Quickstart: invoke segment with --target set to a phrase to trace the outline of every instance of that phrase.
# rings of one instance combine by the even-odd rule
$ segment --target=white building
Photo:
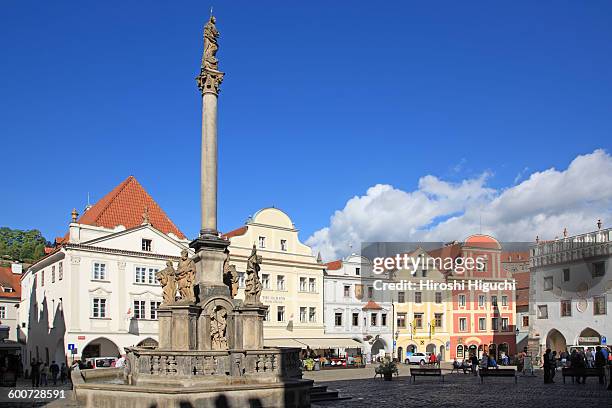
[[[162,300],[161,288],[155,278],[155,272],[165,267],[166,260],[178,261],[181,250],[188,248],[188,241],[134,177],[130,176],[80,217],[74,211],[68,234],[60,239],[55,250],[27,269],[22,280],[22,298],[19,310],[20,336],[27,341],[27,352],[24,361],[36,358],[46,362],[97,356],[116,356],[123,353],[123,347],[139,344],[156,343],[157,335],[156,309]],[[76,348],[74,353],[68,351],[69,346]]]
[[[529,342],[532,352],[541,354],[545,348],[561,351],[572,345],[593,346],[606,343],[612,335],[612,320],[609,315],[612,304],[612,229],[599,229],[593,232],[539,243],[531,249],[530,258],[531,279],[530,286],[530,335]]]
[[[371,262],[367,259],[356,254],[352,254],[346,258],[328,263],[324,278],[325,331],[327,336],[337,337],[341,336],[358,341],[363,354],[370,359],[393,353],[393,335],[394,315],[390,291],[377,291],[377,300],[373,299],[373,278],[371,273],[367,273],[366,268],[371,268]],[[350,354],[356,351],[349,349],[340,350]]]

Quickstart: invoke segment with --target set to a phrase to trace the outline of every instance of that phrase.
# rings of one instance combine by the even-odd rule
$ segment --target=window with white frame
[[[93,270],[92,279],[95,280],[106,280],[106,264],[104,263],[94,262],[93,265]]]
[[[508,331],[509,329],[509,318],[507,318],[503,317],[502,319],[501,317],[501,330],[504,331]]]
[[[545,291],[549,291],[553,289],[553,277],[551,276],[549,277],[544,277],[544,283],[543,288]]]
[[[334,316],[335,326],[342,326],[342,315],[344,315],[340,312],[336,312]]]
[[[437,304],[441,304],[442,302],[442,292],[435,292],[435,303]]]
[[[422,302],[422,292],[418,291],[414,293],[415,297],[415,303],[417,304],[421,304]]]
[[[287,251],[287,240],[283,239],[281,239],[280,242],[281,251]]]
[[[308,285],[309,292],[313,292],[312,293],[316,292],[316,278],[309,278],[309,287]]]
[[[605,274],[605,262],[597,262],[592,264],[592,277],[594,278],[599,277],[603,277]]]
[[[360,269],[361,269],[360,267],[356,267],[355,270],[355,275],[359,276],[360,274]]]
[[[522,326],[524,327],[528,327],[529,325],[529,316],[527,315],[523,315],[522,318]]]
[[[315,323],[316,321],[316,308],[314,307],[309,307],[309,322],[311,323]]]
[[[359,326],[359,313],[352,313],[352,326]]]
[[[300,277],[299,280],[299,290],[302,292],[306,292],[307,288],[307,278],[303,277]]]
[[[277,321],[280,322],[284,322],[285,320],[285,307],[283,306],[277,306]]]
[[[150,239],[142,239],[141,247],[142,251],[149,252],[153,251],[152,250],[152,240]]]
[[[63,262],[60,262],[58,266],[58,279],[61,280],[63,279]]]
[[[382,313],[381,316],[381,326],[386,327],[387,325],[387,315],[386,313]]]
[[[92,304],[91,317],[96,318],[106,318],[106,313],[107,299],[105,298],[93,298],[92,300]]]
[[[133,305],[133,318],[136,319],[144,319],[145,317],[145,301],[143,300],[134,300]]]
[[[283,275],[277,275],[277,290],[282,291],[284,291],[286,287],[285,286],[285,276]]]
[[[264,289],[270,289],[270,283],[269,274],[264,274],[260,275],[262,276],[261,281],[263,290]]]
[[[157,284],[155,277],[155,273],[160,269],[154,267],[150,267],[136,266],[135,269],[135,283],[146,284]]]
[[[266,238],[262,236],[259,236],[258,240],[259,244],[259,248],[263,248],[262,249],[266,247]]]
[[[349,285],[344,285],[344,289],[343,294],[344,297],[350,297],[350,292],[351,286]]]
[[[570,317],[572,314],[572,303],[571,299],[567,299],[565,300],[561,300],[561,309],[560,313],[561,317]]]
[[[56,274],[55,276],[56,269],[55,265],[52,266],[51,283],[54,283],[55,282],[55,278]]]
[[[491,319],[492,323],[492,330],[494,331],[498,331],[499,329],[499,319],[496,317],[494,317]]]
[[[377,321],[378,314],[376,313],[371,313],[370,316],[370,325],[373,326],[377,326],[378,322]]]
[[[537,306],[537,310],[538,314],[537,315],[538,319],[547,319],[548,317],[548,310],[547,305],[539,305]]]
[[[605,315],[607,314],[606,303],[606,297],[607,296],[603,295],[601,296],[597,296],[593,298],[594,315]]]
[[[491,298],[491,303],[493,307],[497,307],[498,305],[498,297],[496,295],[492,295]]]
[[[463,317],[461,318],[459,318],[459,331],[465,332],[466,330],[467,332],[467,318]]]
[[[300,307],[300,315],[299,313],[300,318],[300,322],[302,323],[306,323],[307,321],[307,308],[305,307]]]
[[[152,320],[156,320],[157,318],[157,310],[159,307],[161,303],[162,302],[156,301],[151,301],[150,304],[150,317]]]
[[[464,294],[460,294],[459,293],[458,298],[459,307],[465,307],[466,305],[466,295]]]
[[[508,296],[506,295],[502,295],[501,302],[503,307],[507,307],[508,305]]]
[[[486,331],[486,318],[482,318],[481,316],[478,321],[478,327],[479,331]]]
[[[485,295],[482,295],[482,294],[478,296],[478,304],[480,308],[484,308],[485,307],[485,303],[486,299]]]
[[[7,317],[6,310],[6,306],[0,306],[0,319],[6,319]]]

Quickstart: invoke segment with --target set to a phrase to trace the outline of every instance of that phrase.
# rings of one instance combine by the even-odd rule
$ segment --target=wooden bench
[[[484,377],[514,377],[516,384],[517,380],[516,370],[512,368],[488,368],[486,369],[480,369],[479,372],[481,383],[483,383]]]
[[[604,367],[596,368],[579,368],[563,367],[562,370],[563,383],[565,383],[565,377],[572,377],[572,383],[576,382],[575,381],[575,377],[581,377],[579,378],[590,377],[602,377],[605,375],[604,371]]]
[[[413,384],[416,380],[416,376],[432,376],[441,377],[441,381],[444,382],[444,375],[442,374],[442,370],[438,368],[410,368],[410,373],[412,380]]]

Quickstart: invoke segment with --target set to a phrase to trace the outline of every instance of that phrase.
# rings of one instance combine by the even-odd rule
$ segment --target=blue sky
[[[219,102],[220,230],[237,228],[259,208],[273,205],[288,211],[304,240],[329,224],[334,211],[343,209],[352,196],[361,196],[378,183],[411,192],[419,189],[419,179],[430,174],[453,184],[488,173],[486,185],[500,193],[534,173],[551,168],[564,169],[577,157],[602,148],[609,152],[612,127],[612,3],[608,1],[422,2],[340,2],[166,1],[45,2],[3,1],[0,17],[0,114],[5,199],[0,202],[0,224],[16,228],[40,228],[48,239],[65,232],[72,207],[84,208],[88,191],[94,202],[132,173],[186,234],[194,237],[198,229],[200,100],[195,84],[202,48],[202,27],[213,4],[221,33],[218,57],[226,76]]]

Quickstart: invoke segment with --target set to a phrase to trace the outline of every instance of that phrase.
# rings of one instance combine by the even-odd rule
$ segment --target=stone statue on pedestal
[[[219,32],[216,27],[216,20],[214,16],[211,16],[209,20],[204,29],[204,51],[202,61],[202,68],[204,69],[218,71],[218,59],[216,58],[216,54],[218,50],[218,46],[217,39],[219,36]]]
[[[163,293],[163,305],[168,305],[174,303],[176,298],[176,291],[177,287],[175,278],[176,274],[172,261],[168,260],[166,263],[166,268],[163,269],[155,274],[157,281],[161,284]]]
[[[254,243],[252,250],[252,252],[247,261],[245,285],[245,304],[260,304],[260,297],[262,286],[258,274],[261,268],[260,265],[262,261],[262,257],[257,255],[257,251]]]
[[[211,348],[214,350],[225,350],[228,348],[226,332],[227,324],[227,312],[225,308],[219,306],[216,307],[211,316]]]
[[[229,287],[230,291],[231,298],[235,298],[238,292],[239,280],[238,273],[237,273],[235,265],[230,265],[230,256],[229,251],[226,251],[226,258],[223,265],[223,279],[225,284]]]
[[[185,249],[181,251],[181,259],[178,263],[176,274],[177,285],[180,296],[180,300],[187,303],[194,303],[195,301],[194,287],[196,268],[195,262],[188,257],[188,251]]]

